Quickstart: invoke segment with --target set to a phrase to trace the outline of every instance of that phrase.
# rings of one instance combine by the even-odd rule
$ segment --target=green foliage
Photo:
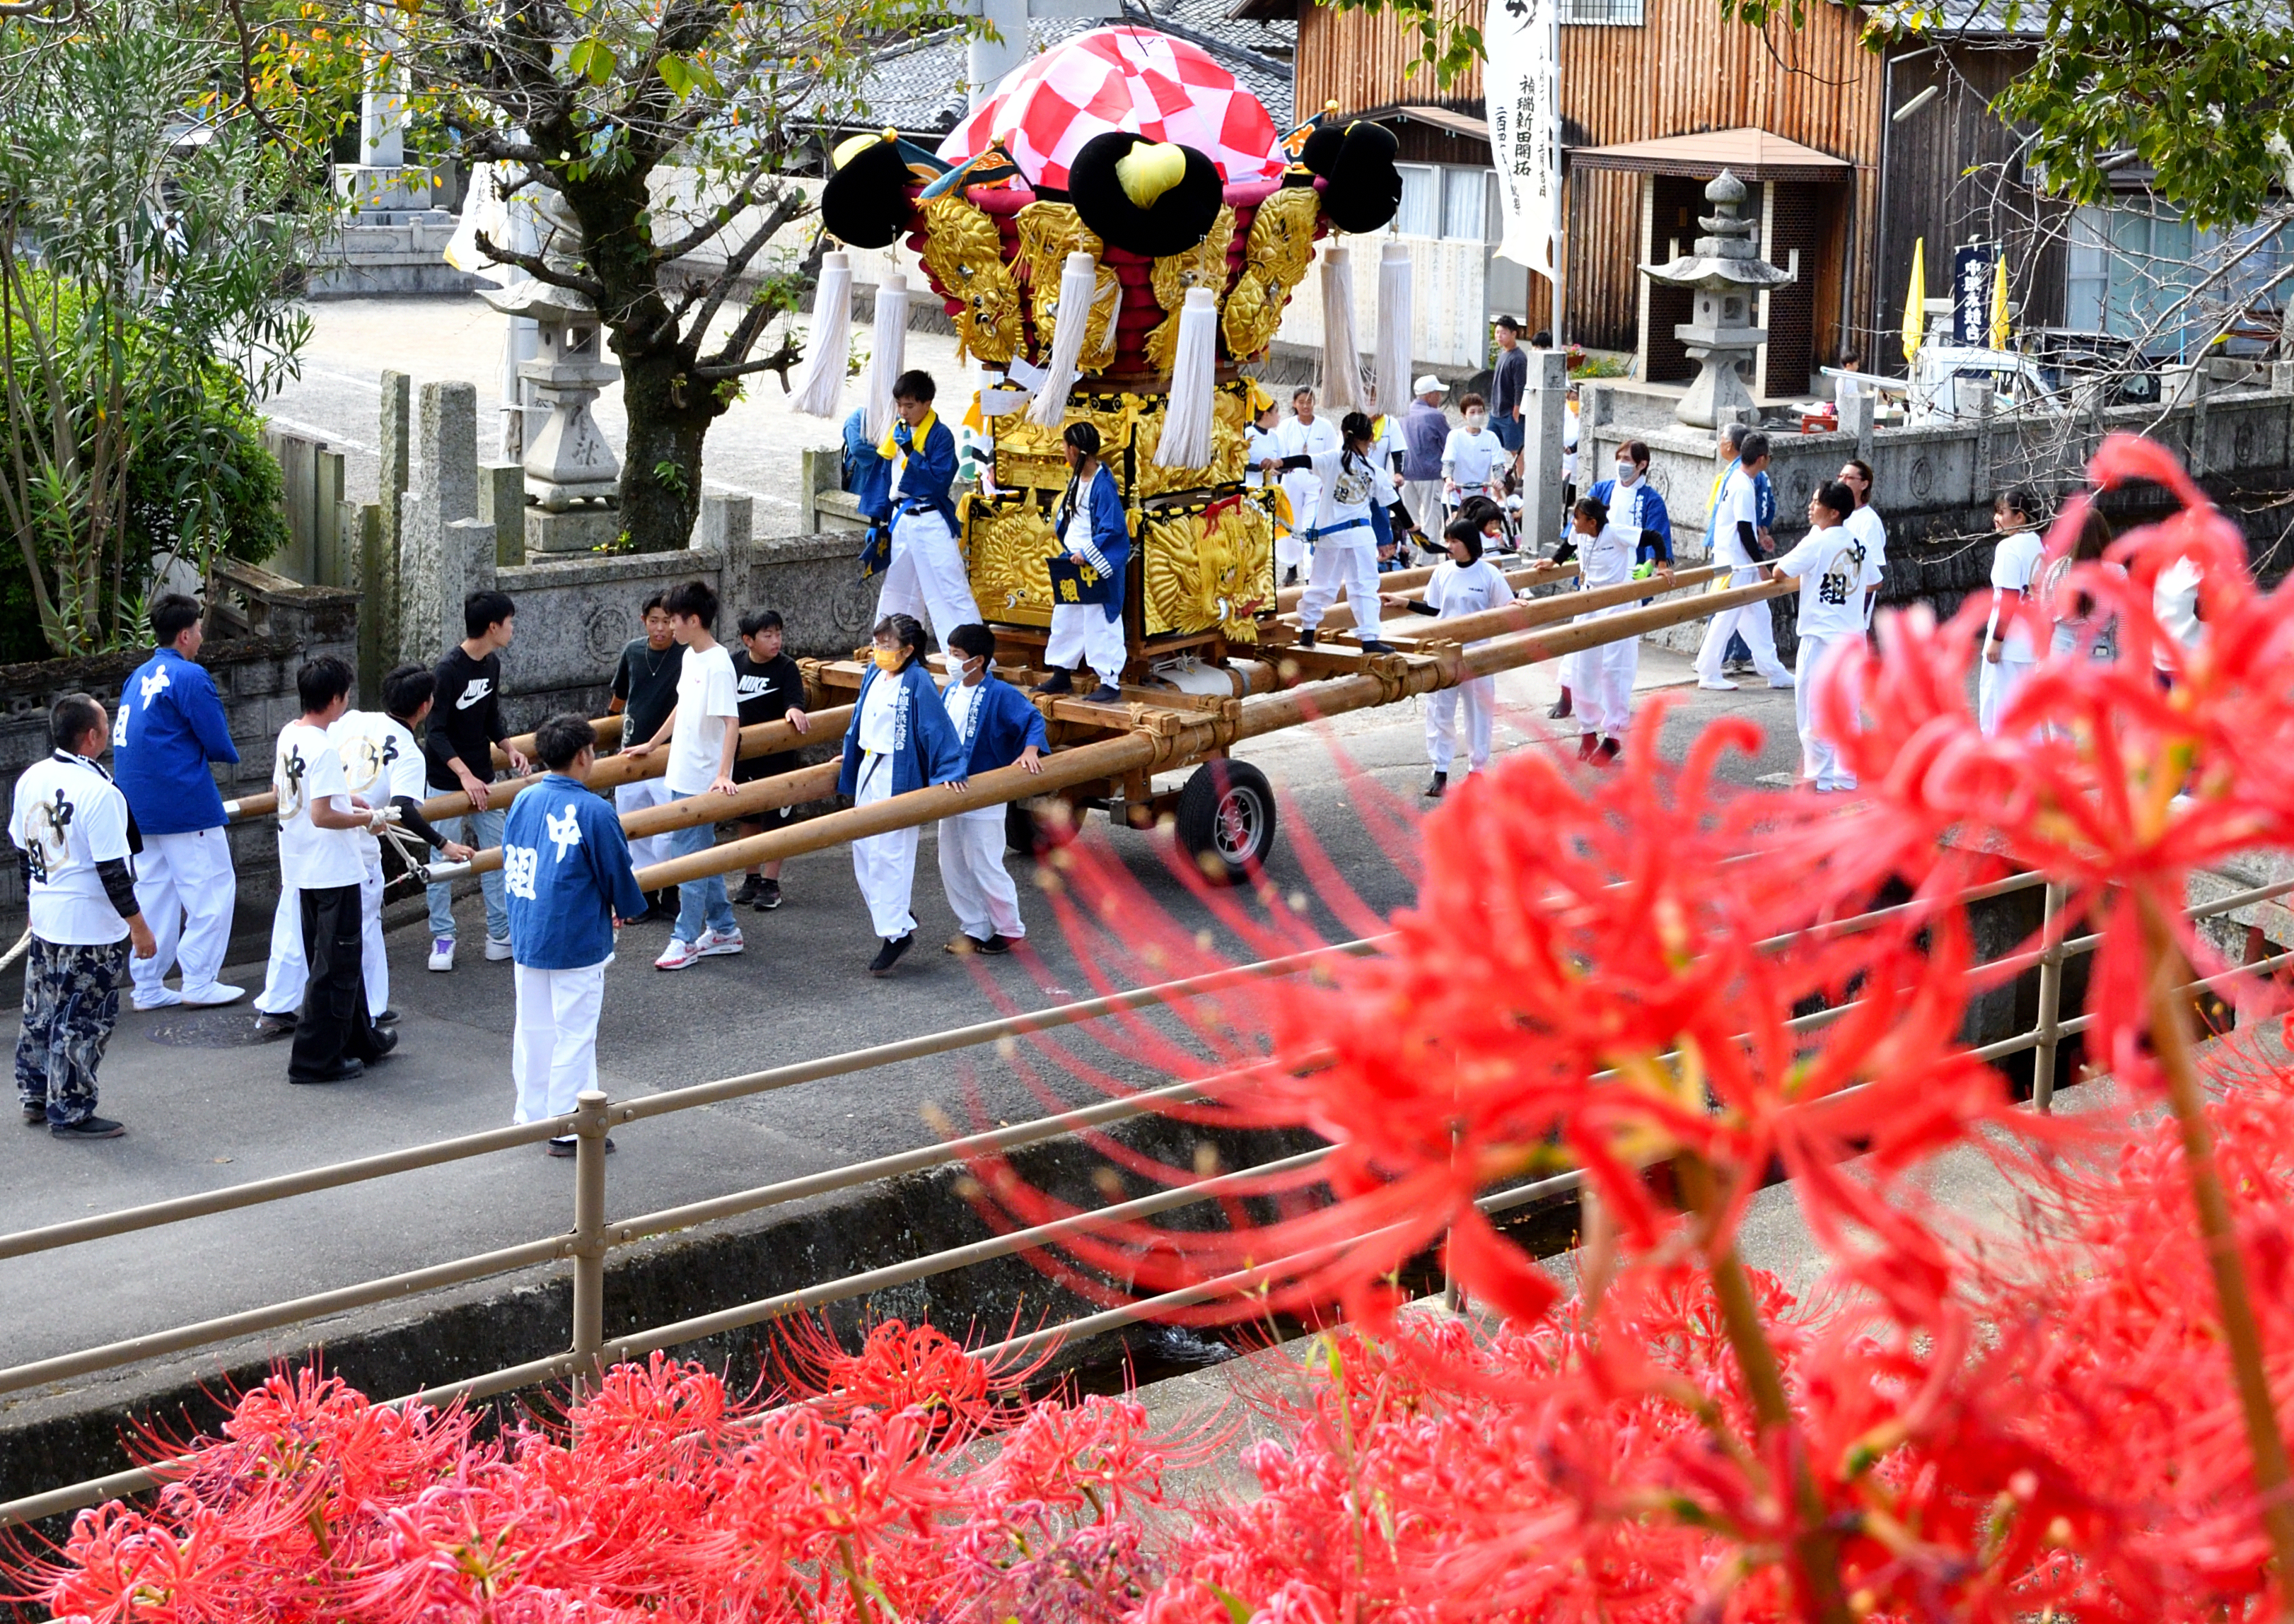
[[[29,610],[11,618],[12,647],[35,637],[53,654],[93,653],[141,640],[140,605],[155,572],[176,561],[197,574],[219,553],[267,557],[281,539],[278,468],[260,445],[251,406],[291,369],[308,325],[289,292],[307,241],[295,208],[325,198],[324,172],[274,124],[216,92],[242,58],[209,16],[177,14],[162,0],[85,0],[85,28],[33,40],[0,27],[0,47],[12,68],[0,158],[0,550],[9,577],[0,596]]]

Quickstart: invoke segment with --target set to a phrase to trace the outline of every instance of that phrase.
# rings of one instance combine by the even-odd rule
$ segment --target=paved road
[[[123,1141],[72,1146],[26,1128],[0,1133],[0,1232],[493,1126],[508,1119],[509,968],[469,954],[452,975],[425,973],[426,935],[419,924],[392,935],[393,1003],[404,1013],[400,1052],[362,1083],[317,1091],[286,1085],[284,1048],[183,1046],[161,1041],[189,1025],[235,1034],[248,1019],[235,1012],[126,1014],[103,1071],[103,1108],[131,1125]],[[602,1086],[617,1097],[678,1086],[994,1017],[992,988],[1022,1008],[1088,996],[1091,987],[1029,882],[1033,865],[1015,858],[1037,954],[988,965],[936,950],[952,931],[926,834],[916,888],[921,946],[892,979],[872,981],[861,970],[875,946],[842,851],[793,860],[784,876],[788,902],[773,915],[744,914],[749,951],[669,976],[650,969],[668,927],[632,926],[609,977],[598,1055]],[[562,1230],[571,1221],[571,1165],[524,1150],[29,1259],[0,1262],[0,1364],[14,1363]],[[622,1128],[611,1173],[614,1217],[926,1142],[922,1104],[933,1100],[963,1116],[969,1088],[999,1120],[1037,1115],[1040,1108],[996,1055],[980,1052],[833,1079]],[[1381,914],[1409,902],[1412,881],[1382,848],[1363,812],[1375,803],[1415,819],[1424,773],[1422,721],[1415,702],[1252,743],[1247,751],[1286,797],[1273,877],[1328,940],[1354,934],[1314,891],[1300,858],[1303,827],[1357,897]],[[1736,766],[1745,782],[1794,761],[1788,693],[1690,694],[1665,732],[1670,752],[1702,721],[1728,710],[1758,718],[1772,734],[1761,759]],[[1550,666],[1501,678],[1500,749],[1543,748],[1541,719],[1554,691]],[[1104,829],[1094,837],[1109,842],[1158,905],[1188,917],[1196,906],[1163,865],[1158,837]],[[1135,1081],[1157,1081],[1129,1057],[1084,1043],[1083,1056]],[[1686,671],[1677,657],[1652,652],[1643,682],[1680,682]],[[1141,963],[1103,964],[1119,985],[1167,978]],[[465,943],[484,933],[475,897],[462,907]],[[259,965],[232,975],[259,983]]]

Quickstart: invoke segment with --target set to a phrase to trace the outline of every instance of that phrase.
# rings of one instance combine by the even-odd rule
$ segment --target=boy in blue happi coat
[[[1093,574],[1098,602],[1062,597],[1065,583],[1054,582],[1055,598],[1044,658],[1051,674],[1034,691],[1055,694],[1073,692],[1070,668],[1087,666],[1098,678],[1097,686],[1086,697],[1095,703],[1119,702],[1119,685],[1128,656],[1123,621],[1124,590],[1131,549],[1127,516],[1113,477],[1100,460],[1101,439],[1095,425],[1082,420],[1066,426],[1062,449],[1071,474],[1055,516],[1055,532],[1070,560]]]
[[[964,750],[928,670],[922,664],[924,629],[912,615],[896,614],[884,617],[874,629],[872,667],[865,674],[844,742],[839,792],[860,807],[938,784],[962,793],[969,774]],[[913,824],[853,841],[854,871],[882,945],[868,969],[873,976],[885,977],[912,946],[915,923],[909,908],[919,830]]]
[[[583,783],[595,759],[594,731],[585,717],[567,713],[549,719],[536,733],[536,751],[549,775],[510,805],[502,836],[504,887],[513,951],[517,1010],[512,1065],[517,1093],[515,1122],[525,1123],[570,1113],[581,1092],[596,1086],[596,1040],[606,963],[613,954],[614,921],[642,917],[648,905],[633,872],[627,840],[612,807]],[[574,1135],[548,1141],[549,1154],[568,1157],[575,1153]]]
[[[897,415],[874,453],[889,474],[863,497],[862,516],[890,530],[890,548],[877,607],[880,617],[928,615],[942,640],[955,627],[980,620],[957,541],[956,516],[950,488],[958,469],[955,434],[932,410],[937,386],[929,373],[912,369],[899,375],[891,387]]]
[[[948,639],[950,662],[957,670],[942,694],[946,710],[963,745],[970,775],[1017,765],[1038,774],[1047,739],[1043,716],[1018,689],[991,673],[996,638],[984,624],[956,628]],[[1005,808],[998,805],[957,812],[941,819],[939,839],[940,866],[947,897],[960,930],[946,946],[948,952],[1003,954],[1025,934],[1014,884],[1005,868]]]

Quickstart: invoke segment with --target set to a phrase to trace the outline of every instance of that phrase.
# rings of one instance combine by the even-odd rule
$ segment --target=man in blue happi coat
[[[942,694],[945,708],[961,743],[971,775],[1016,765],[1031,774],[1041,772],[1041,754],[1048,748],[1044,717],[1022,693],[992,673],[995,637],[984,624],[958,627],[948,637],[950,662],[957,670]],[[948,952],[1004,954],[1025,932],[1013,882],[1004,866],[1006,808],[998,805],[957,812],[940,820],[938,857],[947,897],[960,930],[947,945]]]
[[[583,782],[595,760],[595,735],[590,720],[575,713],[552,717],[536,732],[536,755],[549,770],[546,777],[511,803],[502,834],[504,893],[509,918],[517,1004],[512,1067],[517,1092],[515,1122],[527,1123],[572,1112],[581,1092],[596,1085],[596,1040],[606,965],[613,954],[615,921],[642,917],[648,906],[633,872],[627,840],[613,807]],[[574,1156],[577,1139],[570,1133],[547,1141],[550,1156]]]
[[[928,616],[942,640],[957,625],[978,622],[980,618],[957,543],[956,513],[950,488],[958,469],[955,434],[932,410],[937,386],[929,373],[912,369],[899,376],[891,387],[897,416],[874,451],[890,470],[879,507],[863,509],[863,517],[890,528],[890,549],[877,606],[878,616]]]
[[[197,661],[204,639],[199,605],[189,596],[167,593],[150,605],[155,652],[126,679],[112,733],[115,782],[125,797],[142,842],[134,865],[136,901],[151,930],[157,952],[131,962],[133,1006],[141,1011],[177,1004],[221,1005],[238,1001],[244,988],[218,982],[233,918],[237,886],[224,806],[209,764],[240,762],[215,683]],[[180,962],[181,992],[164,986],[164,978]]]

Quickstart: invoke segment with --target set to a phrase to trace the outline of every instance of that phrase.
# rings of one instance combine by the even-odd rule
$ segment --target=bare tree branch
[[[607,291],[604,285],[594,279],[574,274],[554,266],[541,256],[497,246],[487,232],[481,231],[476,234],[476,244],[482,254],[497,262],[523,269],[537,280],[585,295],[596,302],[606,298]]]

